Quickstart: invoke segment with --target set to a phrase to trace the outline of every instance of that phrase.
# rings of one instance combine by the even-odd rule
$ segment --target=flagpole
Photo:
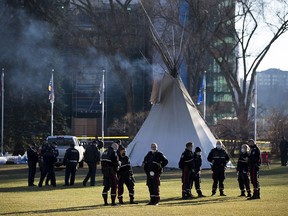
[[[54,119],[54,97],[53,100],[50,100],[51,106],[51,136],[53,136],[53,131],[54,123],[53,125]],[[52,83],[52,87],[51,91],[52,89],[52,93],[54,96],[54,79],[53,72],[54,74],[54,69],[52,69],[52,74],[51,79]]]
[[[1,83],[1,103],[2,107],[1,112],[1,154],[4,155],[4,68],[2,68]]]
[[[254,102],[255,100],[254,104],[255,102],[254,119],[254,140],[256,144],[257,138],[257,104],[258,106],[257,101],[257,93],[258,95],[257,88],[257,75],[255,72],[255,89]]]
[[[101,128],[102,134],[102,141],[104,145],[104,114],[105,108],[104,110],[105,106],[105,99],[104,95],[105,89],[105,77],[104,73],[105,75],[105,70],[101,71],[103,72],[102,77],[102,95],[99,97],[102,97],[102,120],[101,118],[102,122],[101,124],[102,126],[102,130]]]
[[[206,71],[204,71],[203,84],[204,82],[203,97],[203,115],[205,121],[206,119]]]

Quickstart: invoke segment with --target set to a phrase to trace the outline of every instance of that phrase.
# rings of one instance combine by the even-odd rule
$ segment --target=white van
[[[79,152],[79,163],[81,168],[83,165],[84,154],[85,150],[84,148],[76,136],[62,135],[58,135],[56,136],[48,136],[47,138],[47,142],[50,144],[54,142],[58,143],[57,144],[57,148],[59,152],[59,154],[57,158],[57,161],[55,165],[58,167],[62,165],[63,163],[63,159],[66,151],[70,146],[71,143],[73,143],[75,147]]]

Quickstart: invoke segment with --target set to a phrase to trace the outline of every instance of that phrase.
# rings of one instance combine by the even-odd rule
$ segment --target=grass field
[[[115,207],[109,206],[103,206],[102,194],[102,177],[99,169],[96,178],[97,183],[95,187],[82,187],[82,181],[87,171],[87,167],[82,168],[77,171],[76,180],[76,185],[72,187],[63,187],[64,181],[64,169],[57,170],[56,175],[57,187],[55,188],[48,186],[40,188],[36,187],[27,187],[27,165],[0,165],[0,215],[109,215],[132,215],[134,216],[141,215],[231,215],[235,216],[239,215],[243,216],[248,215],[274,216],[288,215],[288,207],[287,203],[288,191],[288,167],[281,167],[279,163],[273,163],[270,168],[263,166],[260,172],[261,196],[261,200],[253,200],[247,201],[246,198],[238,197],[240,193],[238,187],[237,177],[235,169],[227,170],[227,177],[225,181],[225,189],[226,197],[220,197],[218,191],[216,196],[211,197],[211,188],[212,182],[210,169],[202,171],[202,181],[201,185],[203,193],[207,197],[201,198],[195,198],[191,200],[181,200],[181,175],[180,170],[165,170],[161,178],[161,200],[159,206],[147,206],[149,195],[145,182],[145,176],[141,168],[134,168],[136,181],[135,190],[135,201],[139,202],[138,206],[128,204],[128,195],[125,187],[124,200],[127,204]],[[39,172],[36,173],[36,183],[38,183],[39,177]],[[194,195],[197,194],[193,188]]]

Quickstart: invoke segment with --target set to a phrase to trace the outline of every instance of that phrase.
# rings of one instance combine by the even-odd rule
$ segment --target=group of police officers
[[[134,190],[135,180],[129,157],[127,156],[125,147],[121,145],[121,141],[117,140],[100,155],[99,148],[103,148],[103,142],[94,140],[87,148],[84,155],[84,160],[88,166],[88,172],[82,183],[85,187],[90,177],[90,186],[95,186],[95,179],[97,164],[101,163],[101,169],[103,176],[103,186],[102,196],[104,201],[104,205],[108,205],[108,193],[110,189],[111,205],[116,207],[116,197],[120,205],[125,203],[123,202],[124,183],[129,191],[130,204],[138,204],[134,200]],[[261,163],[260,152],[254,140],[250,139],[247,144],[242,145],[241,150],[237,164],[237,169],[239,188],[241,192],[240,196],[246,196],[245,191],[246,190],[248,199],[260,199],[260,187],[258,179],[259,173],[259,168]],[[41,187],[46,176],[46,186],[51,180],[51,185],[55,187],[56,183],[54,167],[58,154],[56,143],[43,145],[40,151],[37,150],[34,144],[29,146],[27,151],[29,172],[28,179],[28,186],[35,186],[34,181],[36,170],[36,165],[39,161],[41,175],[38,186]],[[188,142],[185,149],[180,158],[179,163],[179,167],[182,171],[182,199],[189,199],[193,197],[191,191],[194,182],[198,197],[204,197],[200,185],[200,176],[202,163],[201,150],[198,146],[193,153],[193,142]],[[150,198],[148,205],[158,205],[160,200],[160,177],[164,168],[169,162],[162,152],[159,152],[157,143],[151,143],[151,149],[144,158],[142,165],[146,174],[146,184],[149,190]],[[212,196],[214,196],[219,185],[220,196],[225,196],[224,191],[225,170],[230,159],[221,141],[217,141],[216,147],[211,150],[207,158],[211,164],[213,184],[212,187]],[[74,185],[77,164],[79,160],[79,153],[72,144],[66,151],[63,162],[66,166],[64,186]],[[250,186],[250,178],[254,189],[253,194],[251,196]]]

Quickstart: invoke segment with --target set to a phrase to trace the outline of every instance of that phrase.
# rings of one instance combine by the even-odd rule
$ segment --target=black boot
[[[150,197],[150,201],[146,204],[149,205],[154,205],[155,203],[155,197]]]
[[[134,202],[134,196],[132,195],[130,195],[130,204],[139,204],[136,202]]]
[[[154,205],[158,206],[160,199],[160,197],[155,197],[155,200]]]
[[[254,190],[253,194],[254,195],[246,200],[249,200],[260,199],[260,194],[258,190]]]
[[[245,196],[245,191],[243,190],[241,190],[241,193],[239,197]]]
[[[123,199],[123,197],[118,197],[119,203],[120,204],[124,204]]]
[[[251,191],[249,191],[251,190],[247,191],[247,196],[248,198],[251,197]]]
[[[206,197],[203,195],[201,190],[197,190],[198,196],[199,197]]]
[[[111,206],[116,206],[119,205],[115,203],[116,197],[116,195],[111,195]]]
[[[108,205],[107,198],[108,198],[107,194],[102,194],[102,196],[104,200],[104,205],[107,206]]]
[[[211,196],[214,196],[216,194],[216,190],[214,189],[213,188]]]
[[[258,189],[257,198],[260,199],[260,188]]]
[[[225,195],[223,190],[220,190],[220,196],[227,196]]]

